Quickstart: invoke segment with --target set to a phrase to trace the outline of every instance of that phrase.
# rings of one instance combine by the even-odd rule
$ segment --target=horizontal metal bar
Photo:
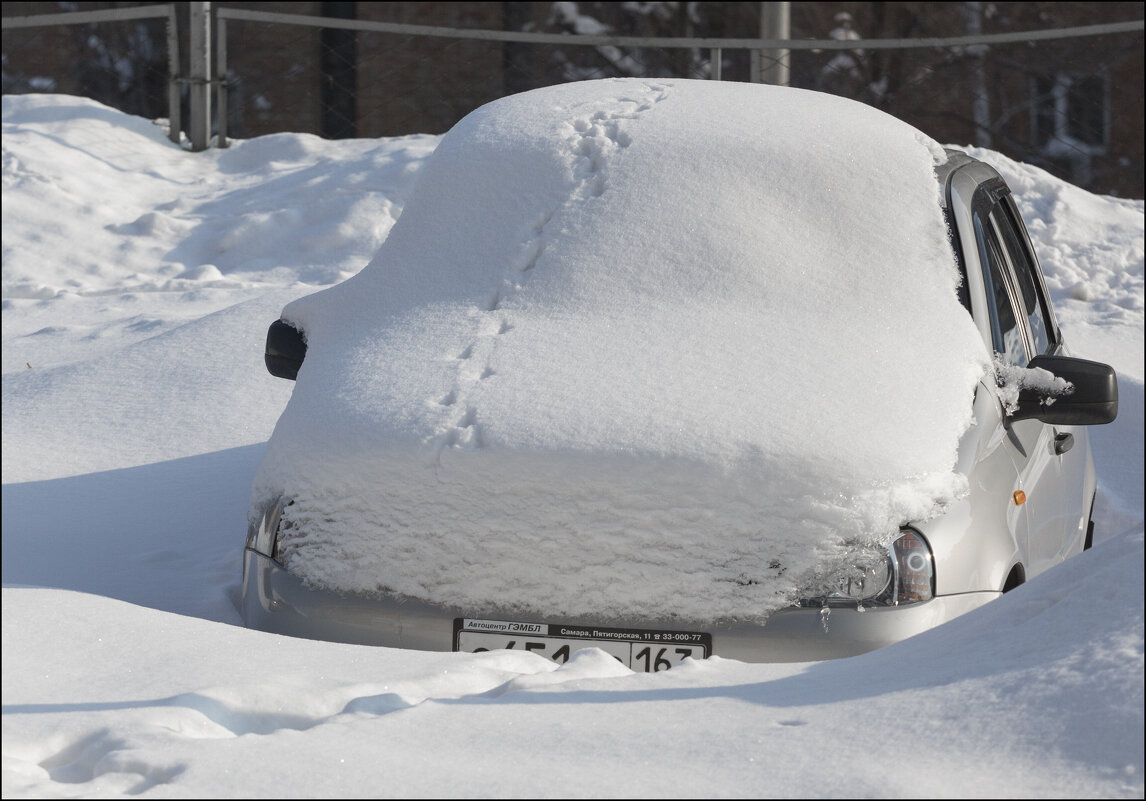
[[[190,85],[217,85],[224,84],[233,85],[223,78],[214,78],[210,79],[190,77],[178,77],[173,79],[176,83]]]
[[[110,22],[149,18],[165,18],[174,7],[170,4],[145,6],[80,12],[67,12],[63,13],[4,17],[0,19],[3,29],[69,25],[103,22]]]
[[[652,37],[571,35],[456,28],[354,20],[308,15],[287,14],[218,7],[216,15],[228,19],[405,35],[538,44],[552,44],[572,46],[620,46],[629,47],[774,50],[819,50],[902,49],[996,44],[1114,34],[1142,31],[1146,25],[1143,20],[1047,30],[938,38],[837,40]]]

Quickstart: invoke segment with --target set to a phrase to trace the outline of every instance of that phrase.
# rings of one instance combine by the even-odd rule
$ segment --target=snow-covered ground
[[[1019,195],[1073,353],[1111,363],[1120,372],[1119,420],[1092,432],[1100,486],[1095,547],[978,611],[903,643],[850,660],[796,665],[752,665],[714,659],[651,675],[631,673],[600,652],[584,651],[562,667],[525,653],[435,654],[296,640],[242,629],[234,604],[252,478],[294,385],[267,375],[261,359],[266,327],[288,302],[354,275],[384,240],[437,137],[332,142],[288,133],[235,144],[230,150],[191,154],[168,144],[160,128],[86,100],[56,95],[3,98],[3,793],[6,797],[207,796],[970,796],[1143,797],[1143,202],[1097,197],[991,152],[974,153],[1000,169]]]

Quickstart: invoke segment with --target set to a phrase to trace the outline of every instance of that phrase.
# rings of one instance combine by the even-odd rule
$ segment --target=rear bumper
[[[488,610],[463,610],[411,600],[356,597],[310,588],[270,558],[249,548],[244,553],[242,615],[247,627],[303,638],[432,651],[453,651],[454,619],[462,617],[517,620],[521,617]],[[749,662],[801,662],[853,656],[894,643],[946,622],[1000,596],[999,592],[979,592],[939,597],[924,603],[892,608],[870,608],[862,612],[852,608],[832,608],[826,617],[820,609],[792,608],[775,613],[765,625],[746,623],[699,625],[673,621],[646,621],[561,619],[561,623],[704,631],[711,633],[714,655]]]

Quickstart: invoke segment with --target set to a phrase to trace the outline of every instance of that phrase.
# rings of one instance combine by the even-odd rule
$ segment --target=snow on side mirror
[[[1021,370],[1025,377],[1018,377],[1017,404],[1008,419],[1015,421],[1033,418],[1052,425],[1094,425],[1110,423],[1117,417],[1118,407],[1117,377],[1113,368],[1105,364],[1067,356],[1040,355],[1032,360],[1026,368]],[[1049,372],[1049,381],[1039,380]]]

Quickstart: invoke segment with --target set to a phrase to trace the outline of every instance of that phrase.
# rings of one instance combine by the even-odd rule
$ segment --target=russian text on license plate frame
[[[703,659],[712,654],[711,633],[655,629],[635,629],[463,618],[454,620],[454,651],[474,652],[507,649],[530,651],[563,664],[579,649],[594,647],[602,649],[633,670],[639,672],[655,672],[671,668],[686,658]]]

